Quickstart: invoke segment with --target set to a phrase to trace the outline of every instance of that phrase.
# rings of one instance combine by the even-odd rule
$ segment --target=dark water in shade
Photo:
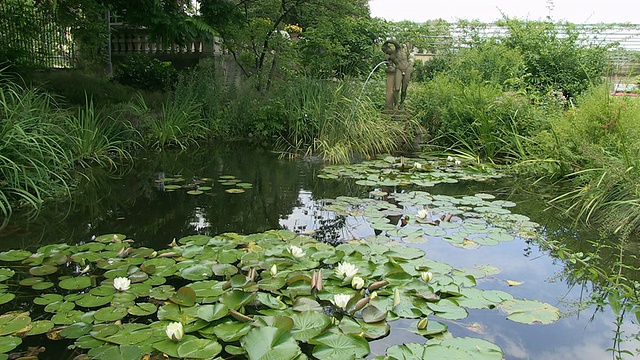
[[[273,153],[238,143],[223,143],[181,153],[173,152],[149,153],[121,176],[109,175],[95,169],[84,174],[91,181],[80,184],[72,202],[50,202],[37,218],[29,221],[16,216],[8,227],[0,231],[0,249],[23,248],[34,250],[45,244],[66,242],[72,244],[89,240],[91,236],[109,233],[122,233],[133,239],[137,245],[163,249],[172,239],[194,234],[214,235],[226,232],[249,234],[279,228],[301,231],[325,229],[328,240],[367,236],[374,232],[357,218],[338,219],[332,213],[322,210],[319,200],[345,195],[367,197],[369,189],[356,185],[351,181],[323,180],[316,177],[322,164],[310,160],[282,161]],[[571,277],[564,273],[565,264],[542,251],[539,245],[521,239],[470,250],[457,248],[437,239],[415,246],[425,251],[428,257],[458,267],[471,267],[488,264],[502,269],[498,275],[478,281],[478,288],[506,291],[516,297],[547,302],[569,313],[553,325],[523,325],[506,320],[506,315],[496,310],[470,310],[470,317],[457,321],[445,321],[455,337],[479,337],[495,343],[503,349],[506,359],[579,359],[598,360],[611,359],[613,355],[605,350],[613,345],[614,319],[610,311],[595,313],[592,307],[577,313],[575,303],[591,289],[571,285]],[[522,181],[506,179],[496,183],[467,183],[440,185],[422,190],[433,193],[452,195],[473,194],[480,191],[493,194],[499,199],[513,201],[518,204],[512,211],[529,217],[540,224],[548,236],[562,237],[567,245],[578,249],[587,235],[569,230],[555,212],[546,210],[545,195],[524,192]],[[392,345],[409,342],[423,343],[424,339],[405,330],[411,321],[392,322],[393,330],[389,336],[371,343],[372,356],[383,355],[386,348]],[[214,188],[201,195],[190,195],[183,189],[168,192],[156,179],[178,176],[184,177],[186,183],[201,181]],[[224,174],[253,185],[243,194],[230,194],[225,192],[229,187],[217,181]],[[622,328],[628,333],[639,332],[636,325],[629,323]],[[504,280],[523,281],[521,286],[509,287]],[[640,345],[631,343],[631,349]]]

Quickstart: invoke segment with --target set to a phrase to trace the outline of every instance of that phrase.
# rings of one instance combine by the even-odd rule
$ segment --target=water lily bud
[[[358,290],[362,289],[364,285],[364,280],[360,277],[356,276],[352,279],[351,284],[351,285],[354,289]]]
[[[370,300],[370,298],[362,298],[356,304],[355,303],[354,310],[357,311],[363,308]]]
[[[304,250],[298,246],[292,245],[288,248],[289,253],[295,258],[300,258],[304,256],[305,254]]]
[[[369,298],[372,300],[378,297],[378,295],[376,291],[374,291],[370,293]]]
[[[415,161],[414,166],[416,169],[420,169],[422,168],[422,164],[418,162],[416,162]]]
[[[168,337],[172,340],[178,342],[182,339],[184,335],[184,331],[183,326],[180,322],[173,322],[166,326],[165,331]]]
[[[424,282],[428,282],[427,283],[431,281],[433,277],[433,275],[431,272],[427,271],[424,271],[420,273],[421,278]]]
[[[347,294],[335,294],[333,297],[333,301],[334,305],[342,309],[346,309],[346,307],[351,298],[351,296]]]
[[[397,288],[395,289],[394,290],[394,301],[393,305],[394,307],[398,305],[401,301],[399,289]]]
[[[131,282],[128,278],[124,277],[117,277],[113,279],[113,284],[114,288],[120,291],[125,291],[129,289],[131,284]]]
[[[454,161],[455,160],[452,156],[448,156],[447,159],[447,161]]]
[[[417,327],[419,330],[423,330],[427,328],[428,323],[428,319],[429,318],[425,317],[418,322]]]
[[[270,267],[270,272],[272,276],[276,276],[278,271],[277,266],[277,264],[273,264],[271,268]]]
[[[383,280],[372,283],[369,287],[369,291],[373,291],[382,287],[388,284],[388,281],[384,280]]]
[[[153,251],[149,256],[150,259],[154,258],[158,255],[157,251]]]

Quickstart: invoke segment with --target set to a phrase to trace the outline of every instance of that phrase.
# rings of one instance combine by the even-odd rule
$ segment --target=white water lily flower
[[[422,169],[422,164],[418,162],[415,162],[414,165],[415,168],[418,169]]]
[[[425,282],[429,282],[432,280],[433,276],[434,275],[430,272],[428,271],[424,271],[420,273],[421,279]]]
[[[457,166],[460,166],[461,165],[461,161],[459,160],[455,160],[454,164]]]
[[[426,219],[428,215],[428,209],[423,209],[419,210],[416,216],[417,218],[422,219]]]
[[[346,309],[346,307],[351,298],[351,296],[347,294],[335,294],[333,297],[333,304],[338,307],[342,309]]]
[[[351,285],[354,289],[359,290],[363,288],[364,284],[364,279],[358,276],[356,276],[352,278]]]
[[[345,280],[350,281],[356,274],[358,270],[358,268],[354,265],[347,262],[342,262],[344,263],[339,263],[335,271],[339,277],[341,277]]]
[[[270,267],[270,272],[272,276],[276,276],[277,272],[278,274],[277,264],[273,264],[271,268]]]
[[[291,245],[288,250],[293,257],[296,258],[300,258],[304,256],[305,254],[304,250],[301,248],[294,245]]]
[[[448,156],[447,159],[447,161],[454,161],[455,160],[452,156]]]
[[[113,279],[113,285],[115,289],[121,291],[125,291],[129,289],[131,284],[131,282],[128,278],[124,277],[117,277]]]
[[[370,300],[372,300],[378,297],[378,295],[376,291],[372,291],[374,292],[371,292],[369,296]]]
[[[167,326],[165,330],[167,335],[171,340],[179,342],[183,337],[184,336],[184,332],[183,325],[179,322],[173,322],[168,325]]]

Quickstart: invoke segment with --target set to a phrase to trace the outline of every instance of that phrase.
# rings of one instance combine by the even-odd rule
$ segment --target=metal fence
[[[70,68],[75,66],[75,45],[69,28],[61,25],[55,15],[42,8],[28,4],[24,1],[0,1],[0,62],[8,61],[14,65],[20,66],[41,68]]]

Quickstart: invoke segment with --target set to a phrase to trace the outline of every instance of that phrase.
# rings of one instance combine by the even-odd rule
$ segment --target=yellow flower
[[[286,26],[285,24],[284,30],[290,33],[298,33],[298,34],[302,33],[302,29],[299,25],[295,24],[287,24]]]

